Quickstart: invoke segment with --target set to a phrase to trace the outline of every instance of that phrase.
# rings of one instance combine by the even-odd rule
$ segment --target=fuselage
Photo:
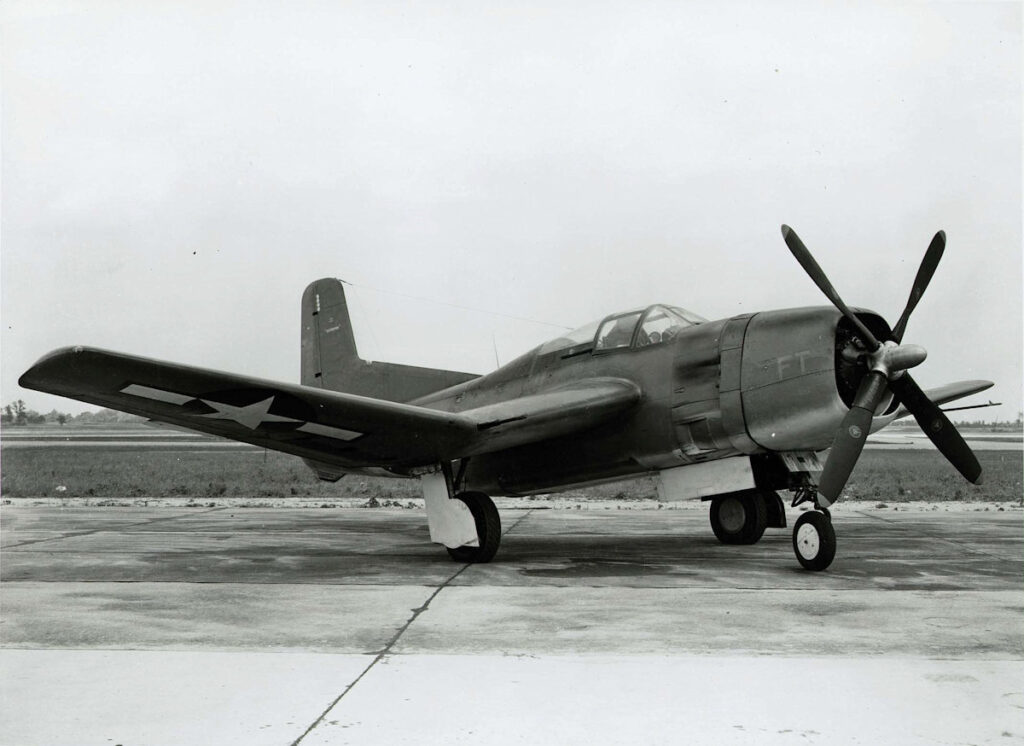
[[[587,432],[470,457],[465,474],[466,487],[496,494],[529,494],[619,479],[663,469],[746,454],[793,451],[816,451],[828,448],[864,372],[845,362],[839,353],[850,334],[840,313],[830,306],[771,311],[694,324],[680,329],[669,339],[641,338],[644,320],[662,306],[651,306],[641,314],[629,343],[602,349],[600,337],[567,346],[541,345],[489,374],[415,400],[415,404],[453,413],[552,389],[585,378],[621,378],[635,382],[642,392],[642,400],[632,410]],[[885,333],[885,321],[871,312],[858,312],[865,322]],[[891,421],[893,414],[880,409],[875,429]]]

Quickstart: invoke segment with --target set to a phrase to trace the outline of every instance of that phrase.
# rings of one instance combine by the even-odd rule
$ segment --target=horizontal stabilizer
[[[359,357],[343,282],[332,278],[323,278],[310,284],[304,292],[301,305],[301,383],[308,386],[392,401],[407,402],[479,377],[474,374],[393,363],[365,361]]]

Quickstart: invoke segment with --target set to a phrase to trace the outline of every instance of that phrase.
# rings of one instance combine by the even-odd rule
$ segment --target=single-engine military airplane
[[[500,517],[489,494],[519,496],[655,474],[661,498],[709,500],[711,529],[724,544],[755,544],[768,527],[786,527],[785,507],[778,491],[793,492],[792,505],[811,502],[793,526],[793,547],[800,565],[812,571],[830,566],[837,546],[828,508],[839,499],[869,434],[902,416],[913,415],[929,438],[967,480],[980,484],[982,468],[939,405],[989,388],[990,381],[965,381],[922,392],[907,370],[925,361],[925,349],[901,342],[908,322],[944,252],[945,233],[937,233],[923,259],[905,309],[893,328],[877,312],[848,308],[794,231],[781,227],[788,248],[834,306],[767,311],[711,321],[676,306],[660,304],[619,312],[558,337],[484,376],[360,359],[341,281],[322,278],[305,288],[301,311],[301,386],[76,346],[59,349],[43,357],[20,378],[20,385],[301,457],[321,479],[333,481],[349,473],[420,479],[430,536],[458,562],[487,562],[495,556],[501,536]]]

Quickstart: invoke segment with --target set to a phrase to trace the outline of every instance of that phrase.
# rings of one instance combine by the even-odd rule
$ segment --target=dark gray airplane
[[[828,508],[839,499],[869,434],[899,418],[912,414],[935,445],[968,481],[981,482],[979,462],[938,405],[990,388],[988,381],[965,381],[922,392],[907,370],[925,361],[925,349],[901,342],[909,319],[945,251],[945,234],[940,231],[929,245],[902,315],[893,328],[876,312],[848,308],[794,231],[783,225],[786,245],[834,306],[759,312],[711,322],[677,306],[660,304],[618,312],[552,340],[484,376],[363,360],[358,355],[342,282],[318,279],[302,295],[301,385],[282,383],[78,346],[48,353],[19,379],[22,386],[299,456],[324,480],[336,480],[349,472],[420,479],[431,537],[460,562],[487,562],[495,556],[501,536],[500,517],[490,496],[547,492],[654,474],[662,498],[709,500],[711,528],[723,544],[753,544],[770,528],[787,526],[781,491],[793,492],[793,506],[809,500],[814,509],[801,513],[793,529],[793,546],[799,563],[809,570],[823,570],[833,561],[837,541]]]

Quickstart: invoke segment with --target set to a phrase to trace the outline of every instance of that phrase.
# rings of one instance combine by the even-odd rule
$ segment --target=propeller
[[[941,409],[929,400],[907,371],[926,360],[927,352],[920,346],[901,343],[909,319],[931,281],[945,248],[946,236],[942,230],[937,233],[928,248],[916,275],[906,307],[888,339],[882,343],[847,306],[797,234],[788,225],[782,225],[782,235],[791,252],[814,282],[855,328],[863,346],[868,372],[861,381],[851,407],[839,427],[819,481],[817,503],[826,508],[838,500],[856,464],[870,430],[875,410],[890,391],[910,412],[936,447],[965,478],[976,484],[981,484],[981,468],[971,450]]]
[[[972,451],[944,412],[928,398],[908,373],[890,382],[890,387],[897,398],[911,413],[922,429],[936,447],[957,470],[969,481],[975,484],[983,484],[982,470],[980,465]]]
[[[946,238],[944,231],[940,230],[935,235],[926,252],[914,281],[906,306],[899,320],[893,329],[891,338],[898,343],[902,341],[906,326],[910,316],[920,300],[932,277],[945,250]]]
[[[809,251],[795,232],[788,225],[782,225],[782,232],[784,239],[794,256],[818,287],[855,327],[861,335],[862,340],[867,344],[869,351],[874,352],[881,345],[872,333],[852,312],[843,301]]]

